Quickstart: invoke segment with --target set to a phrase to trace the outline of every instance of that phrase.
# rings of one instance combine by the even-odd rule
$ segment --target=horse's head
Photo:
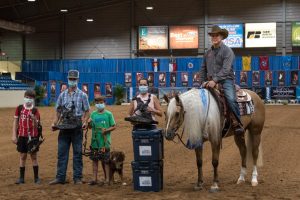
[[[173,140],[175,136],[177,131],[182,124],[184,120],[184,110],[182,102],[177,94],[176,94],[175,98],[174,98],[169,101],[168,97],[164,96],[165,101],[168,103],[167,111],[165,114],[165,121],[166,125],[165,134],[165,138],[168,140]]]

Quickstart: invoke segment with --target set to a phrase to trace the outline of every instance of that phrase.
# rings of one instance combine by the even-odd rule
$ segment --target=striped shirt
[[[68,89],[62,92],[59,96],[57,100],[56,109],[56,111],[59,106],[64,106],[67,108],[71,108],[74,102],[75,110],[75,116],[79,117],[83,116],[84,112],[88,111],[90,108],[87,95],[79,89],[77,88],[76,90],[71,93],[70,94]]]
[[[23,106],[23,107],[19,114],[19,112],[18,106],[16,109],[14,118],[18,119],[18,133],[17,133],[19,137],[28,137],[29,135],[32,137],[37,137],[38,135],[37,127],[34,127],[34,123],[30,116],[32,113],[32,109],[26,109],[24,105]],[[35,114],[34,114],[37,119],[40,120],[40,115],[38,110],[37,109]]]

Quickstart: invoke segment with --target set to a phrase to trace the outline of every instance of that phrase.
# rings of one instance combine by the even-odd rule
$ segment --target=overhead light
[[[37,0],[26,0],[29,2],[35,2]]]
[[[65,13],[69,11],[66,9],[61,9],[60,12],[61,12]]]
[[[146,10],[153,10],[155,8],[152,6],[148,6],[147,5]]]
[[[95,21],[91,18],[87,18],[86,21],[88,22],[92,22]]]

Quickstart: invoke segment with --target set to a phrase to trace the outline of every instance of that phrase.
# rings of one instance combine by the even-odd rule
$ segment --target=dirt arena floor
[[[197,179],[197,171],[194,151],[185,149],[182,145],[165,141],[164,178],[164,189],[160,192],[150,192],[146,193],[133,190],[131,164],[133,157],[133,150],[131,132],[131,125],[123,120],[129,107],[123,106],[107,107],[114,113],[118,126],[112,137],[112,149],[125,151],[126,157],[124,168],[125,179],[128,185],[115,184],[111,186],[72,185],[72,159],[69,160],[68,175],[69,184],[51,186],[47,184],[55,177],[56,171],[57,145],[57,132],[53,133],[50,130],[50,125],[54,115],[54,109],[50,107],[40,108],[46,141],[42,146],[39,155],[40,175],[42,182],[41,186],[33,184],[33,175],[31,161],[27,160],[26,177],[26,184],[18,186],[14,184],[18,176],[18,154],[15,146],[11,141],[12,124],[14,109],[0,109],[0,195],[1,200],[7,199],[11,200],[18,199],[71,199],[75,200],[98,199],[150,199],[154,200],[161,199],[286,199],[300,199],[300,121],[299,117],[300,106],[266,106],[266,122],[263,131],[263,150],[264,166],[259,169],[259,185],[254,188],[250,186],[251,168],[249,168],[246,183],[241,185],[236,185],[240,169],[240,155],[232,137],[224,140],[221,152],[219,169],[220,193],[209,193],[209,188],[212,182],[212,173],[210,145],[205,143],[204,158],[204,173],[205,189],[201,191],[194,191],[193,186]],[[90,181],[92,173],[91,161],[84,157],[84,181]],[[160,126],[163,126],[163,120],[160,120]],[[100,170],[100,177],[103,178],[103,174]]]

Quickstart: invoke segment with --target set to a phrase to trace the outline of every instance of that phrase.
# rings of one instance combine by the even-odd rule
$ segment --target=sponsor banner
[[[174,97],[175,97],[176,94],[179,95],[187,91],[187,88],[159,88],[159,97],[160,101],[163,101],[164,97],[163,99],[164,95],[165,95],[170,99]]]
[[[229,34],[227,38],[224,40],[223,41],[226,45],[232,48],[242,48],[243,46],[243,41],[244,35],[243,37],[244,32],[243,29],[243,25],[241,24],[219,24],[219,26],[220,28],[228,30]]]
[[[153,87],[154,85],[154,73],[153,72],[149,72],[148,75],[148,79],[147,77],[149,87]]]
[[[298,83],[298,71],[291,71],[291,85],[295,86],[298,85],[299,81]]]
[[[170,48],[173,49],[189,49],[198,48],[198,26],[170,26],[169,30],[170,32],[170,39],[169,37],[170,43]]]
[[[292,22],[292,46],[300,46],[300,22]]]
[[[132,85],[132,74],[130,73],[125,73],[125,86],[127,87],[131,87]]]
[[[258,71],[252,71],[252,86],[259,86],[260,84],[260,72]]]
[[[271,98],[274,99],[283,99],[292,98],[296,98],[296,88],[294,87],[272,87],[271,90]]]
[[[265,85],[268,86],[272,86],[272,79],[273,81],[272,71],[265,71],[265,77],[264,75],[265,81]]]
[[[140,50],[149,50],[164,49],[168,49],[168,27],[166,26],[143,26],[139,27],[139,43],[138,45]]]
[[[106,97],[112,97],[113,92],[112,89],[112,83],[105,83],[105,93]]]
[[[166,85],[166,73],[159,73],[159,86],[161,87],[165,87]]]
[[[251,47],[276,47],[276,23],[246,23],[245,26],[245,46],[246,48]]]
[[[171,74],[170,72],[170,86],[172,87],[176,87],[176,72],[172,72]]]
[[[60,93],[61,93],[67,89],[68,87],[67,88],[67,83],[65,83],[61,82],[60,85]]]
[[[95,83],[94,86],[94,97],[98,95],[99,97],[101,95],[100,84],[99,83]]]

